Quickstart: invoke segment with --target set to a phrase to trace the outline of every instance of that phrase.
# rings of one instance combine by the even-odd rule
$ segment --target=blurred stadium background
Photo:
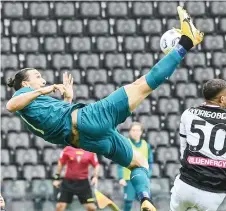
[[[75,85],[76,101],[90,103],[107,95],[118,87],[132,81],[149,70],[152,65],[164,55],[160,52],[159,41],[161,36],[165,31],[174,27],[179,27],[176,8],[181,3],[174,1],[147,1],[143,2],[133,1],[124,2],[100,1],[89,2],[81,1],[41,1],[1,1],[1,8],[1,130],[1,184],[2,192],[7,204],[6,211],[40,211],[53,211],[55,207],[52,179],[62,147],[50,144],[30,134],[24,127],[18,117],[6,111],[5,104],[12,94],[6,85],[7,79],[19,69],[27,67],[34,67],[40,70],[49,84],[61,82],[62,72],[67,71],[74,75]],[[201,88],[204,81],[213,78],[226,78],[226,1],[187,1],[181,1],[194,19],[198,28],[206,34],[204,41],[198,48],[189,52],[181,65],[171,78],[150,96],[119,129],[123,134],[127,134],[129,125],[134,119],[144,124],[145,129],[144,138],[153,146],[154,154],[153,175],[151,181],[154,200],[160,211],[167,211],[169,206],[170,190],[179,167],[179,141],[178,130],[180,115],[187,107],[201,103]],[[116,164],[112,163],[104,157],[100,157],[101,169],[99,189],[113,199],[121,207],[123,197],[122,192],[117,182],[117,171]],[[76,200],[69,209],[78,211],[81,209]],[[219,211],[226,211],[225,203]],[[132,210],[139,210],[138,205]]]

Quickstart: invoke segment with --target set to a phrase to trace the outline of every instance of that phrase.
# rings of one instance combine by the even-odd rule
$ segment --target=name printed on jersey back
[[[226,120],[226,113],[218,112],[214,111],[210,111],[198,108],[190,108],[189,111],[195,115],[202,117],[217,119]]]

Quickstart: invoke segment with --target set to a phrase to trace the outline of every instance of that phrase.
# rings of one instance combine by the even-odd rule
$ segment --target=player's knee
[[[56,207],[56,211],[64,211],[66,207],[64,203],[57,203]]]
[[[86,210],[89,211],[96,211],[97,208],[95,204],[91,203],[86,205]]]
[[[149,169],[149,165],[147,160],[143,155],[136,151],[133,151],[133,159],[129,167],[131,169],[138,167],[143,167],[147,169],[147,170]]]

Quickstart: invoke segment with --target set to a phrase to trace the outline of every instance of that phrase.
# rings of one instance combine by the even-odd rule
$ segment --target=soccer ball
[[[181,35],[180,30],[172,29],[167,31],[162,35],[162,36],[160,40],[160,47],[163,53],[168,54],[175,46],[179,41],[181,37]]]

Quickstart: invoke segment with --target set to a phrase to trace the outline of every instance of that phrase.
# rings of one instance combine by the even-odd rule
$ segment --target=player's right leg
[[[150,71],[150,72],[135,81],[135,82],[124,87],[128,98],[130,110],[132,112],[149,94],[166,80],[170,77],[189,49],[190,49],[194,46],[200,43],[203,39],[203,33],[200,33],[195,27],[190,18],[185,10],[178,6],[178,13],[180,18],[182,38],[181,39],[176,47],[156,64]]]
[[[67,207],[68,204],[72,203],[73,197],[73,193],[71,192],[65,191],[67,190],[60,189],[59,193],[57,194],[57,198],[56,211],[65,211]]]
[[[59,202],[56,204],[56,211],[65,211],[67,206],[67,203]]]

